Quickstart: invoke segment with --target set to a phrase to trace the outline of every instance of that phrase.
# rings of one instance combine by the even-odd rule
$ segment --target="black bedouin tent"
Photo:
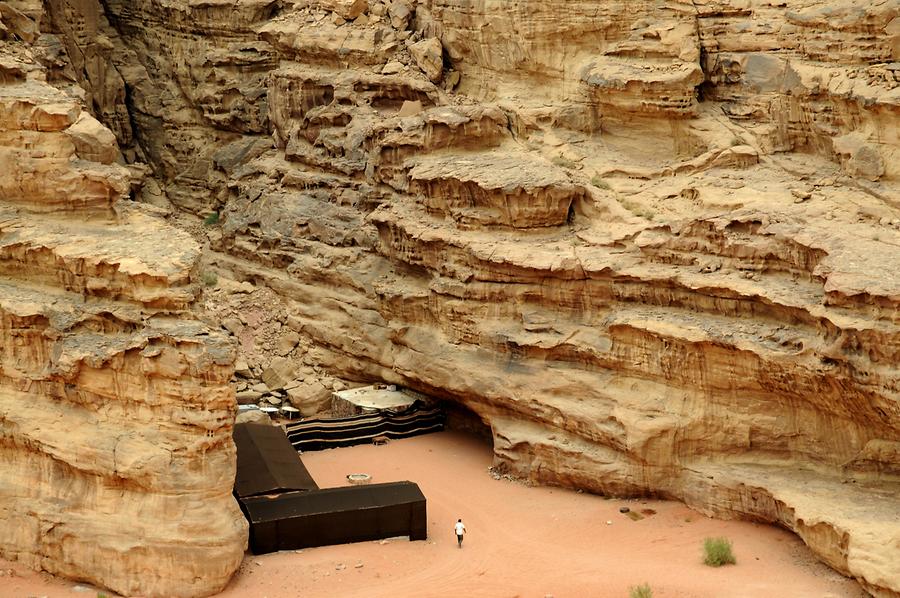
[[[425,408],[417,402],[412,408],[396,413],[387,411],[339,418],[308,418],[299,423],[286,425],[286,434],[294,448],[301,451],[320,450],[366,443],[371,443],[374,437],[382,436],[393,439],[404,438],[442,430],[445,422],[445,413],[440,409]]]
[[[309,492],[289,492],[274,496],[245,497],[241,502],[250,524],[250,548],[254,554],[263,554],[276,551],[380,539],[397,536],[409,536],[410,540],[425,540],[427,535],[426,499],[417,485],[409,481],[325,489]]]
[[[289,441],[281,428],[269,425],[244,423],[235,425],[233,435],[237,450],[237,469],[234,490],[236,497],[243,498],[257,495],[292,491],[315,491],[318,487],[303,464],[298,454]]]

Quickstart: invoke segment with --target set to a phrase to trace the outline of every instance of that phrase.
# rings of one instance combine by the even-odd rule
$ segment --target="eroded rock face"
[[[536,481],[619,495],[656,495],[680,499],[707,513],[777,523],[796,531],[821,558],[879,596],[900,593],[900,277],[900,135],[900,6],[895,2],[790,1],[628,2],[567,0],[303,2],[285,6],[259,0],[219,6],[152,0],[113,0],[104,4],[113,34],[109,59],[131,91],[127,99],[137,149],[154,168],[153,196],[164,194],[179,210],[222,215],[208,235],[215,267],[278,293],[292,328],[303,337],[307,363],[352,380],[386,379],[463,403],[491,423],[497,464]],[[76,30],[54,18],[56,36],[78,45]],[[76,115],[64,111],[41,117],[75,123]],[[94,115],[107,122],[116,111],[103,105]],[[253,347],[252,333],[242,331],[241,343]]]
[[[233,370],[234,348],[227,338],[208,329],[187,312],[198,290],[191,279],[201,250],[188,234],[172,228],[143,206],[124,200],[136,174],[120,164],[115,135],[86,111],[80,87],[70,84],[51,85],[52,74],[35,57],[41,19],[40,7],[3,5],[0,56],[4,76],[0,83],[0,471],[0,554],[43,570],[106,587],[128,596],[201,596],[220,591],[241,562],[246,541],[246,523],[231,495],[236,458],[231,436],[235,407],[234,393],[227,383]]]

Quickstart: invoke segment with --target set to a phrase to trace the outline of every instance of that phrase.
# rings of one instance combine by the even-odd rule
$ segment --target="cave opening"
[[[491,425],[486,421],[480,415],[463,404],[455,401],[442,401],[441,406],[446,416],[445,428],[449,430],[459,431],[471,436],[488,445],[493,453],[493,433]]]

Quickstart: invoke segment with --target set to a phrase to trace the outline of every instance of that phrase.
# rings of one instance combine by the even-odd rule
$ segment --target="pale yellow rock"
[[[529,480],[624,496],[659,495],[679,499],[708,514],[770,522],[794,531],[822,560],[881,597],[900,593],[898,362],[900,291],[900,73],[897,2],[648,2],[554,0],[371,2],[369,24],[332,17],[318,2],[286,4],[273,15],[270,1],[246,0],[216,7],[198,3],[112,0],[99,6],[86,1],[55,8],[51,20],[63,53],[45,38],[40,65],[8,45],[0,60],[4,75],[0,143],[19,169],[0,175],[0,197],[31,213],[81,200],[102,212],[130,190],[127,177],[116,181],[114,164],[80,163],[67,130],[89,104],[123,144],[123,159],[149,161],[157,185],[188,229],[215,209],[222,221],[204,232],[217,273],[254,284],[240,313],[257,325],[254,309],[286,312],[283,321],[301,337],[305,370],[273,377],[309,415],[326,408],[332,379],[389,381],[428,391],[467,406],[492,428],[496,463]],[[94,257],[61,241],[59,224],[37,226],[12,215],[2,274],[18,280],[35,265],[31,280],[89,289],[87,304],[116,293],[120,309],[189,309],[191,281],[173,284],[193,264],[151,269],[152,243],[139,241],[131,260],[107,237]],[[125,451],[127,470],[150,480],[159,454]],[[150,370],[178,381],[185,376],[178,354],[162,352]],[[45,80],[74,80],[84,87],[83,97],[52,90]],[[252,339],[240,338],[248,362],[270,363]],[[429,78],[445,61],[449,70],[441,90]],[[259,334],[274,354],[280,333],[272,329]],[[185,256],[174,234],[161,253]],[[87,15],[109,10],[117,29]],[[41,24],[40,5],[21,12]],[[99,275],[123,262],[132,271]]]
[[[397,61],[390,61],[381,68],[381,73],[387,75],[394,75],[400,73],[404,70],[404,65]]]
[[[846,169],[850,174],[874,181],[879,179],[885,172],[884,162],[879,152],[874,144],[867,143],[865,138],[856,132],[835,138],[833,142],[834,152],[841,156]]]
[[[563,170],[550,162],[527,154],[497,152],[466,156],[450,156],[442,155],[411,161],[413,168],[409,171],[410,191],[424,196],[423,204],[433,210],[447,214],[465,225],[474,222],[489,225],[504,225],[521,228],[558,225],[566,221],[571,205],[586,193],[584,189],[572,183]]]
[[[583,69],[582,79],[588,86],[598,104],[608,104],[623,111],[662,112],[674,115],[692,114],[696,107],[696,88],[703,80],[703,72],[697,63],[665,63],[649,65],[616,59],[604,59],[589,62]]]
[[[0,20],[9,31],[27,43],[32,43],[39,33],[38,25],[27,15],[5,1],[0,7]]]
[[[271,425],[273,420],[265,413],[257,409],[252,410],[244,411],[238,414],[236,418],[236,424],[249,423]]]
[[[270,366],[263,370],[262,379],[268,389],[273,390],[281,389],[293,379],[297,369],[296,366],[290,359],[280,357],[275,359],[271,362]]]
[[[422,112],[423,108],[421,101],[413,101],[405,100],[402,105],[400,109],[397,114],[398,117],[405,117],[414,116]]]
[[[66,134],[71,138],[74,145],[76,155],[83,160],[98,162],[105,164],[109,164],[116,160],[119,154],[115,137],[111,131],[86,112],[82,112],[77,120],[66,130]]]
[[[303,417],[315,416],[330,408],[332,391],[317,380],[308,380],[295,387],[287,391],[288,398],[292,406],[298,409]]]
[[[346,20],[351,20],[355,19],[368,10],[368,0],[318,0],[318,4],[326,10],[332,11],[341,17]]]
[[[283,356],[290,354],[300,341],[300,337],[295,331],[289,331],[277,340],[276,354]]]
[[[391,25],[396,29],[401,30],[405,30],[412,15],[412,11],[409,3],[405,0],[393,0],[390,4],[387,13],[389,17]]]
[[[418,66],[432,82],[437,82],[441,79],[443,72],[443,62],[442,47],[440,41],[436,38],[430,38],[410,45],[409,48],[410,53]]]
[[[235,449],[231,438],[235,399],[229,385],[235,351],[223,336],[200,324],[188,311],[198,291],[191,279],[201,251],[192,237],[163,222],[152,209],[117,201],[128,193],[134,172],[114,163],[120,155],[114,134],[86,111],[71,88],[65,93],[47,83],[47,74],[22,47],[33,39],[22,32],[13,44],[0,39],[0,54],[17,57],[27,80],[0,78],[0,395],[0,533],[0,556],[18,560],[31,567],[108,588],[120,594],[159,597],[200,597],[221,591],[240,564],[247,541],[247,524],[231,494],[235,469]],[[4,22],[10,7],[0,6]],[[32,22],[43,22],[38,8]]]

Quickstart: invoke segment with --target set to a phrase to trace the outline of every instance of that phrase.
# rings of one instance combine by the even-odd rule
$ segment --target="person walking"
[[[463,537],[466,531],[466,528],[461,519],[458,520],[454,527],[458,542],[458,547],[461,548],[463,540]]]

